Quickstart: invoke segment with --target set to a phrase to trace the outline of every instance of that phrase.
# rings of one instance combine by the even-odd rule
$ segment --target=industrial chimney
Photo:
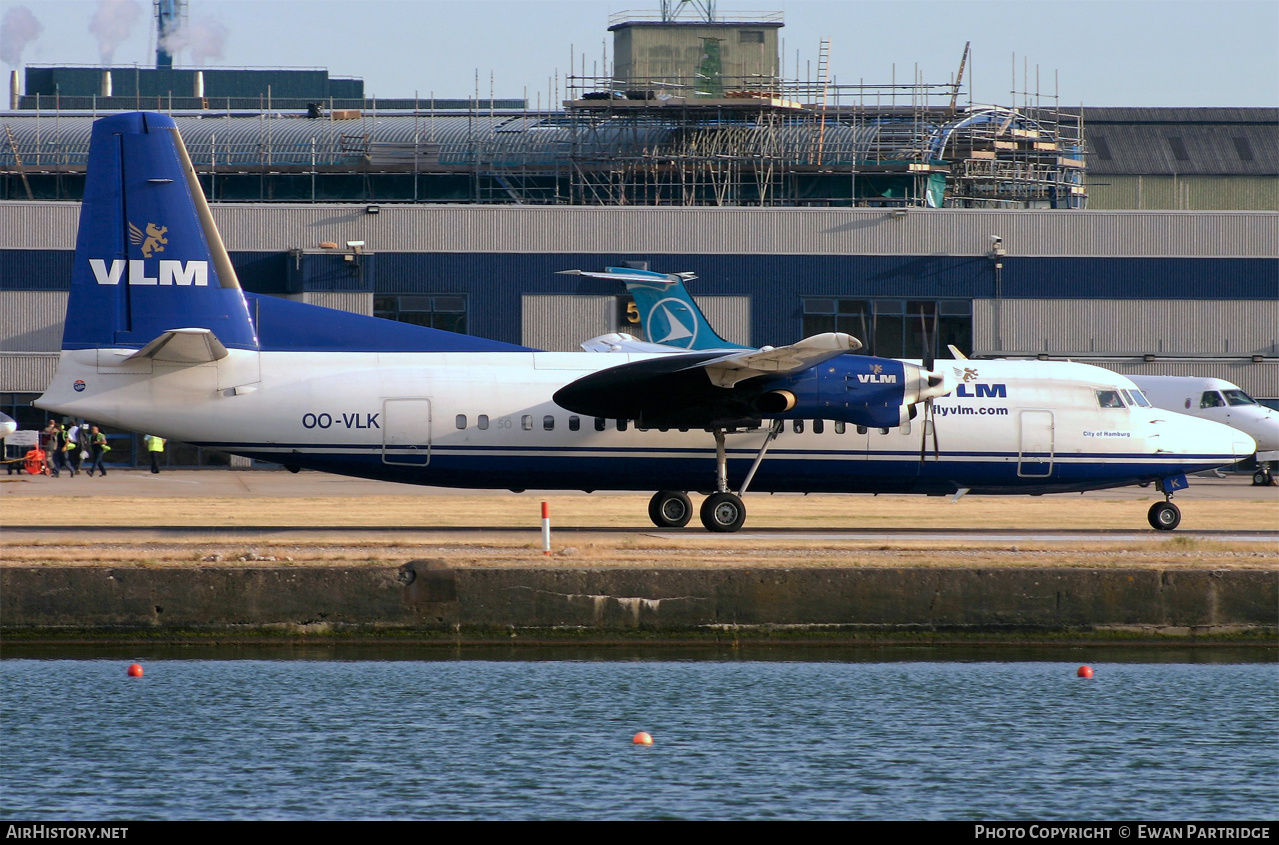
[[[169,40],[179,32],[185,22],[187,11],[187,0],[155,0],[155,9],[157,32],[156,69],[171,69],[173,65],[173,56],[169,51]]]
[[[12,70],[10,77],[10,109],[15,111],[19,109],[20,91],[20,87],[19,74],[18,70]]]

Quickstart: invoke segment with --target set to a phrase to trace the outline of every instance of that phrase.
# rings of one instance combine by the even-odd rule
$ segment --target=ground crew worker
[[[58,455],[56,460],[60,468],[66,471],[70,477],[75,477],[76,469],[73,463],[73,451],[78,448],[71,435],[71,430],[64,424],[60,427],[59,438],[59,448]]]
[[[109,449],[106,435],[100,431],[98,426],[94,425],[90,427],[90,444],[92,463],[87,475],[92,478],[94,469],[98,470],[103,477],[107,474],[103,465],[103,457]]]
[[[165,440],[160,437],[148,434],[144,436],[144,441],[150,454],[151,468],[151,473],[159,473],[159,458],[165,447]]]
[[[55,419],[50,418],[47,426],[41,431],[41,447],[45,454],[44,474],[54,477],[58,476],[57,456],[59,452],[59,426]]]
[[[66,454],[73,477],[81,471],[87,437],[86,429],[78,422],[73,421],[72,427],[68,428],[66,437],[67,443]]]

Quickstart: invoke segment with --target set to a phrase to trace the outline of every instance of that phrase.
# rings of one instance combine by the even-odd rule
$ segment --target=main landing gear
[[[738,494],[728,490],[725,440],[727,429],[718,427],[713,431],[716,443],[716,491],[705,499],[700,509],[700,521],[709,532],[730,533],[741,529],[746,517],[746,510],[741,498],[745,493],[771,443],[781,432],[784,421],[774,420],[752,466],[746,475]],[[682,528],[691,520],[692,506],[688,495],[679,491],[658,491],[649,502],[649,517],[659,528]]]

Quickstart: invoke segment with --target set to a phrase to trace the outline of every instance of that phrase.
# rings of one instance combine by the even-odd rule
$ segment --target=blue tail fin
[[[82,203],[63,348],[142,347],[168,331],[185,328],[208,329],[227,348],[258,349],[258,344],[245,299],[173,119],[154,113],[129,113],[102,118],[93,124],[84,199]]]
[[[562,271],[572,274],[623,282],[634,299],[641,318],[641,324],[649,341],[677,348],[693,350],[748,349],[754,348],[726,341],[711,326],[684,286],[684,282],[696,278],[692,273],[666,274],[636,269],[608,267],[602,272]]]

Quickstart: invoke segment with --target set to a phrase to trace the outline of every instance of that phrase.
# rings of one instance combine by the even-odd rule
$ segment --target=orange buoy
[[[1094,673],[1092,667],[1083,664],[1077,671],[1077,676],[1081,678],[1092,678]]]
[[[633,744],[640,745],[650,746],[653,744],[653,740],[650,734],[645,731],[639,731],[633,738]]]
[[[127,672],[128,676],[133,677],[142,677],[144,673],[144,669],[140,664],[134,663],[129,666]]]

